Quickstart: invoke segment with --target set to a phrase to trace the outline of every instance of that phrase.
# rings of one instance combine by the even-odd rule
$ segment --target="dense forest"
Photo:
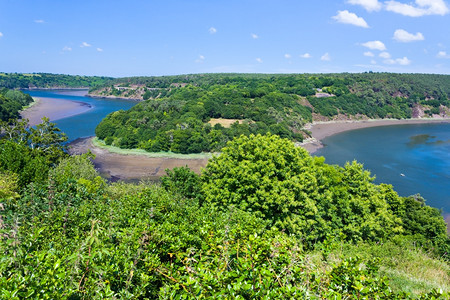
[[[96,135],[108,144],[124,148],[141,148],[151,152],[166,151],[182,153],[215,152],[222,148],[227,142],[240,135],[272,133],[299,143],[309,134],[303,128],[304,124],[313,121],[379,118],[445,117],[450,115],[450,77],[446,75],[400,74],[377,73],[345,74],[312,74],[279,75],[249,74],[207,74],[159,77],[137,77],[116,79],[104,86],[98,86],[91,89],[89,94],[98,96],[130,98],[146,100],[127,111],[121,111],[110,114],[99,125],[96,130]]]
[[[373,184],[373,176],[359,164],[354,162],[343,167],[327,165],[323,158],[313,157],[290,141],[271,134],[238,137],[226,145],[218,156],[212,158],[201,175],[197,175],[185,167],[172,169],[159,183],[142,182],[138,184],[108,183],[99,176],[90,159],[92,155],[68,156],[64,150],[65,135],[45,118],[36,128],[28,128],[26,121],[3,122],[1,130],[5,133],[0,140],[0,294],[2,299],[146,299],[227,298],[398,299],[446,299],[450,290],[449,239],[444,221],[438,210],[427,206],[421,196],[400,197],[388,184]]]
[[[6,89],[8,88],[0,89],[0,121],[7,121],[10,119],[14,119],[19,118],[19,112],[26,106],[32,103],[33,101],[32,97],[19,91],[12,90]]]
[[[22,73],[0,73],[0,87],[12,89],[23,89],[46,88],[87,88],[105,84],[113,79],[109,77],[91,76],[82,76],[58,74],[42,73],[32,73],[28,74]]]

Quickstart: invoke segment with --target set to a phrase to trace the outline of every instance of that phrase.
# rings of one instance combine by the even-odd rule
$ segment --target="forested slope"
[[[206,74],[160,77],[137,77],[116,79],[107,86],[92,88],[89,94],[99,96],[114,96],[126,98],[141,98],[146,100],[126,112],[120,111],[107,116],[97,127],[96,135],[107,143],[124,148],[141,148],[150,151],[170,151],[180,153],[193,153],[205,151],[218,151],[228,141],[238,136],[268,132],[300,142],[309,134],[302,129],[304,124],[316,120],[384,118],[443,117],[450,115],[450,75],[399,74],[377,73],[345,74],[306,74],[284,75],[252,74]]]
[[[119,299],[303,298],[322,299],[407,299],[421,295],[425,299],[447,299],[450,288],[448,257],[450,241],[445,231],[445,224],[438,210],[427,206],[420,197],[400,197],[388,184],[376,185],[368,172],[355,162],[343,167],[328,165],[287,140],[272,135],[242,136],[227,145],[220,155],[212,159],[201,176],[185,168],[174,169],[163,179],[161,185],[143,182],[139,184],[107,183],[99,176],[87,155],[70,157],[62,151],[65,138],[47,119],[36,128],[27,129],[25,122],[4,123],[2,129],[9,133],[0,140],[0,297],[4,299]]]

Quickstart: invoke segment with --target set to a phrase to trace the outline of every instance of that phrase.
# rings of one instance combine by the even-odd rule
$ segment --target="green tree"
[[[383,240],[396,233],[401,233],[401,219],[391,211],[388,201],[388,197],[398,197],[397,193],[392,193],[390,187],[383,185],[378,186],[372,183],[373,179],[363,167],[355,162],[342,167],[326,165],[323,158],[311,157],[305,149],[296,146],[290,141],[274,135],[242,136],[228,143],[220,155],[211,159],[202,175],[202,189],[205,201],[224,209],[233,206],[242,210],[251,212],[258,217],[271,221],[271,225],[302,237],[310,244],[324,239],[330,235],[342,235],[345,239],[353,241],[366,240]]]

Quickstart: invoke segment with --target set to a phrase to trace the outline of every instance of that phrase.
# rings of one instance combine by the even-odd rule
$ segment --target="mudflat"
[[[209,158],[195,159],[185,159],[161,157],[148,157],[141,155],[127,155],[112,153],[107,150],[92,145],[92,137],[76,140],[69,144],[69,154],[80,154],[85,153],[89,150],[96,156],[93,162],[95,166],[103,177],[113,181],[121,180],[128,181],[137,181],[142,179],[157,180],[162,176],[166,174],[165,170],[177,167],[187,166],[196,173],[200,173],[202,168],[206,166]]]

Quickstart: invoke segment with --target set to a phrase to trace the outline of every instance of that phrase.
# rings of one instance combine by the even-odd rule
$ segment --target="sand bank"
[[[82,102],[72,101],[53,98],[34,98],[36,103],[31,106],[20,113],[23,119],[29,119],[29,125],[32,126],[42,123],[41,122],[42,117],[48,117],[52,121],[68,117],[82,113],[92,108],[89,104]]]
[[[372,127],[396,125],[411,124],[440,123],[450,123],[450,118],[436,118],[434,119],[413,119],[397,120],[398,119],[381,120],[348,121],[342,121],[320,122],[313,123],[306,127],[306,129],[310,130],[312,135],[312,139],[307,139],[304,143],[299,144],[311,153],[313,153],[324,145],[320,141],[325,138],[342,132],[364,128]]]

